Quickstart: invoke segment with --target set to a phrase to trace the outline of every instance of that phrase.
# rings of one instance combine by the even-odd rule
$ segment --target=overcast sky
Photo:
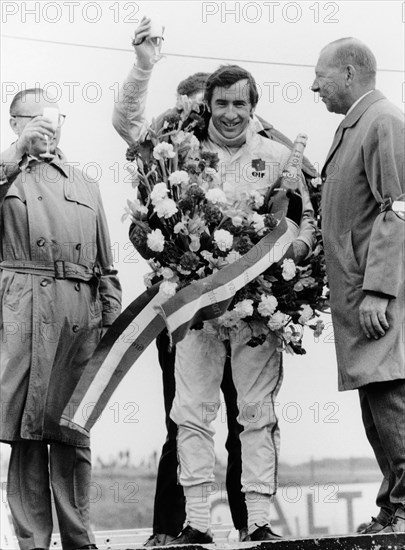
[[[150,119],[174,104],[176,83],[195,71],[214,71],[221,63],[233,61],[247,68],[257,80],[261,94],[257,112],[292,139],[300,132],[308,134],[307,156],[321,168],[341,116],[328,112],[309,89],[314,77],[314,67],[320,49],[328,42],[346,36],[354,36],[366,42],[376,55],[379,70],[377,86],[403,110],[404,93],[404,3],[399,1],[343,2],[124,2],[99,1],[19,2],[2,0],[1,68],[1,141],[3,150],[14,138],[8,124],[8,109],[12,96],[23,87],[42,86],[52,98],[56,97],[67,116],[60,145],[70,162],[78,162],[89,175],[99,180],[109,223],[116,262],[121,277],[125,306],[143,291],[143,274],[149,270],[147,264],[135,254],[128,240],[128,222],[120,222],[127,198],[133,198],[133,191],[125,179],[125,144],[112,128],[111,115],[115,94],[134,61],[131,43],[135,27],[144,14],[165,24],[164,59],[155,66],[146,113]],[[285,380],[279,396],[279,404],[282,444],[282,460],[293,463],[330,456],[373,456],[362,429],[357,392],[338,393],[333,338],[330,321],[327,317],[327,330],[317,343],[309,332],[305,341],[308,354],[302,358],[285,356]],[[106,459],[130,447],[135,462],[160,448],[165,437],[161,378],[153,344],[127,376],[93,431],[93,453]],[[224,457],[225,418],[223,414],[217,422],[217,453]]]

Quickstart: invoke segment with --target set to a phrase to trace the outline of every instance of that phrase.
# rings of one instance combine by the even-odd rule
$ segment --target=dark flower
[[[294,352],[294,353],[298,355],[302,355],[306,354],[306,350],[302,347],[301,342],[295,342],[297,343],[291,342],[288,343],[288,344]]]
[[[134,160],[135,160],[137,152],[139,151],[139,146],[137,145],[132,145],[128,147],[126,153],[126,160],[130,162],[131,162]]]
[[[199,167],[198,166],[198,162],[193,160],[187,159],[187,161],[182,167],[182,169],[186,171],[190,174],[196,174],[200,173]]]
[[[135,248],[140,254],[143,258],[148,259],[153,258],[155,253],[147,247],[147,231],[138,225],[134,223],[131,225],[129,234],[130,240]]]
[[[190,197],[186,197],[188,198],[183,198],[178,201],[178,206],[180,210],[184,213],[190,212],[193,210],[194,206],[194,202],[192,198]]]
[[[192,128],[195,131],[201,131],[205,129],[205,127],[206,123],[204,118],[200,115],[193,111],[190,114],[190,115],[186,121],[183,125],[183,129],[185,129],[189,132]]]
[[[234,247],[236,251],[243,255],[250,251],[253,245],[252,241],[251,240],[248,236],[244,235],[240,235]]]
[[[141,246],[145,245],[147,238],[147,231],[138,225],[134,224],[131,226],[130,235],[130,239],[136,249],[140,246]]]
[[[199,264],[199,258],[194,252],[188,251],[184,253],[180,259],[180,266],[185,270],[191,271],[195,271],[198,268]]]
[[[178,264],[181,257],[181,252],[177,248],[173,242],[166,240],[163,252],[158,255],[158,258],[161,265],[169,267],[173,266]]]
[[[223,216],[221,210],[217,207],[213,205],[209,204],[207,204],[203,206],[202,211],[208,224],[212,225],[210,224],[218,225],[221,220]]]
[[[172,112],[166,115],[163,120],[167,123],[169,127],[173,128],[177,128],[181,118],[179,113],[175,111],[172,111]]]
[[[191,185],[187,190],[186,194],[191,197],[193,197],[200,200],[205,198],[205,194],[203,190],[199,186],[195,185]]]
[[[266,214],[264,217],[264,222],[265,226],[272,230],[277,226],[278,222],[278,221],[273,214]]]
[[[261,335],[253,336],[247,343],[247,345],[250,347],[256,347],[263,344],[265,342],[266,338],[266,334],[259,334]]]
[[[204,150],[204,151],[201,152],[201,160],[205,162],[205,166],[207,166],[211,168],[217,169],[218,164],[219,162],[219,158],[217,153]]]

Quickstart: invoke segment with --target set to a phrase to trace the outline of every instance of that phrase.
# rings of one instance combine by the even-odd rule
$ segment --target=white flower
[[[214,176],[217,174],[217,170],[215,168],[207,166],[205,169],[205,172],[207,175]]]
[[[224,203],[223,204],[227,202],[227,199],[225,194],[221,189],[217,188],[212,188],[207,191],[206,195],[206,199],[214,204],[220,203]]]
[[[301,315],[298,320],[299,323],[303,325],[311,319],[313,318],[314,314],[313,310],[309,305],[305,304],[300,309]]]
[[[241,301],[236,304],[233,310],[241,319],[245,317],[247,317],[253,315],[253,300],[247,299]]]
[[[175,171],[169,176],[169,180],[172,185],[178,185],[183,183],[186,184],[189,182],[189,176],[187,172],[183,170],[179,171]]]
[[[179,222],[174,226],[173,230],[175,234],[180,234],[178,233],[187,234],[187,231],[186,226],[183,222]]]
[[[251,217],[251,220],[254,226],[255,231],[260,234],[261,230],[262,232],[265,227],[264,218],[264,216],[260,215],[256,212],[254,212]]]
[[[169,218],[175,214],[178,210],[176,203],[171,198],[166,198],[155,203],[154,210],[159,218]]]
[[[155,252],[162,252],[164,248],[165,240],[163,235],[160,229],[155,229],[157,230],[152,230],[147,236],[147,244],[150,249]]]
[[[185,95],[178,95],[176,103],[176,108],[182,112],[181,114],[182,120],[186,120],[190,114],[192,110],[198,112],[199,106],[202,102],[202,94],[200,94],[201,97],[190,98],[189,96]]]
[[[324,322],[321,320],[317,320],[316,322],[316,326],[314,330],[314,337],[319,338],[319,337],[322,333],[322,332],[325,327]]]
[[[285,327],[283,331],[283,337],[286,343],[288,344],[292,342],[293,343],[298,343],[300,342],[302,338],[302,334],[301,334],[296,330],[291,329],[291,327]]]
[[[190,238],[190,243],[189,245],[190,251],[195,252],[196,252],[200,249],[201,245],[200,241],[200,237],[197,235],[190,234],[189,236]]]
[[[214,272],[228,265],[228,263],[225,258],[221,258],[213,257],[215,256],[211,253],[205,250],[203,250],[200,254],[209,264],[209,266]]]
[[[160,274],[161,274],[163,278],[168,280],[173,278],[175,274],[174,273],[172,269],[167,267],[165,267],[161,269]]]
[[[205,174],[205,181],[209,183],[209,187],[214,188],[214,187],[219,185],[220,184],[220,180],[218,172],[215,168],[210,167],[206,167],[204,170]]]
[[[189,155],[193,157],[197,155],[199,155],[200,147],[200,143],[198,139],[193,135],[192,135],[189,142],[190,149],[188,155]]]
[[[156,145],[153,150],[153,157],[158,160],[163,160],[166,158],[173,158],[175,155],[172,144],[171,144],[164,142]]]
[[[261,301],[258,305],[257,309],[258,309],[259,314],[265,317],[267,316],[271,316],[275,311],[278,305],[278,302],[276,298],[272,295],[266,295],[266,294],[261,296]]]
[[[147,288],[151,287],[152,285],[152,281],[153,279],[156,275],[154,271],[147,273],[143,276],[144,283]]]
[[[171,136],[171,139],[173,143],[179,145],[184,142],[187,138],[187,137],[184,131],[182,130],[179,131]]]
[[[160,294],[164,294],[168,299],[176,294],[176,289],[178,285],[177,283],[164,280],[161,284],[159,288],[159,292]]]
[[[288,319],[288,316],[283,313],[279,311],[277,311],[277,312],[273,314],[267,324],[267,325],[270,329],[271,330],[278,330],[282,328],[286,323]]]
[[[288,281],[294,278],[296,274],[296,266],[293,260],[291,259],[284,259],[282,266],[283,271],[282,272],[282,276],[284,280]]]
[[[222,316],[218,318],[218,322],[221,326],[225,327],[230,328],[237,326],[240,320],[240,318],[236,313],[234,310],[232,311],[226,311]]]
[[[240,215],[235,215],[231,217],[232,224],[236,227],[238,227],[242,226],[244,218]]]
[[[151,200],[153,204],[156,204],[156,202],[166,198],[167,195],[169,191],[165,183],[157,183],[154,187],[150,195]]]
[[[257,191],[251,191],[250,194],[250,198],[253,203],[254,207],[258,209],[259,208],[263,206],[264,202],[264,196],[262,195]]]
[[[232,234],[225,230],[219,229],[221,230],[216,230],[214,233],[214,239],[219,249],[224,252],[232,248],[233,241],[233,237]]]
[[[127,200],[127,203],[131,212],[135,214],[138,213],[146,215],[148,211],[147,207],[142,204],[139,200],[139,199],[136,198],[132,201]]]

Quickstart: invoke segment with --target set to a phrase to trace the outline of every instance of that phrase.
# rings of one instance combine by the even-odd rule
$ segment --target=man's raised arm
[[[139,141],[144,137],[148,124],[145,118],[145,108],[149,81],[152,73],[153,65],[150,60],[154,53],[154,46],[148,37],[150,32],[150,19],[144,17],[135,32],[135,37],[133,41],[137,60],[120,89],[114,105],[112,120],[113,125],[115,129],[129,146]]]

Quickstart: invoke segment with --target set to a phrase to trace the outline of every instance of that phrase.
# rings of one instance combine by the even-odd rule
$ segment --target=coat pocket
[[[356,277],[356,279],[359,278],[363,279],[364,274],[362,269],[357,259],[353,244],[353,238],[352,231],[348,229],[348,231],[341,235],[341,241],[345,259],[346,271]]]
[[[23,296],[26,291],[28,275],[14,272],[3,271],[3,281],[4,286],[3,297],[3,306],[8,309],[12,311],[17,311],[21,306]]]
[[[95,198],[90,191],[86,185],[80,186],[76,184],[66,181],[64,187],[64,193],[66,201],[75,202],[80,205],[88,207],[96,213],[97,211],[97,202]]]

